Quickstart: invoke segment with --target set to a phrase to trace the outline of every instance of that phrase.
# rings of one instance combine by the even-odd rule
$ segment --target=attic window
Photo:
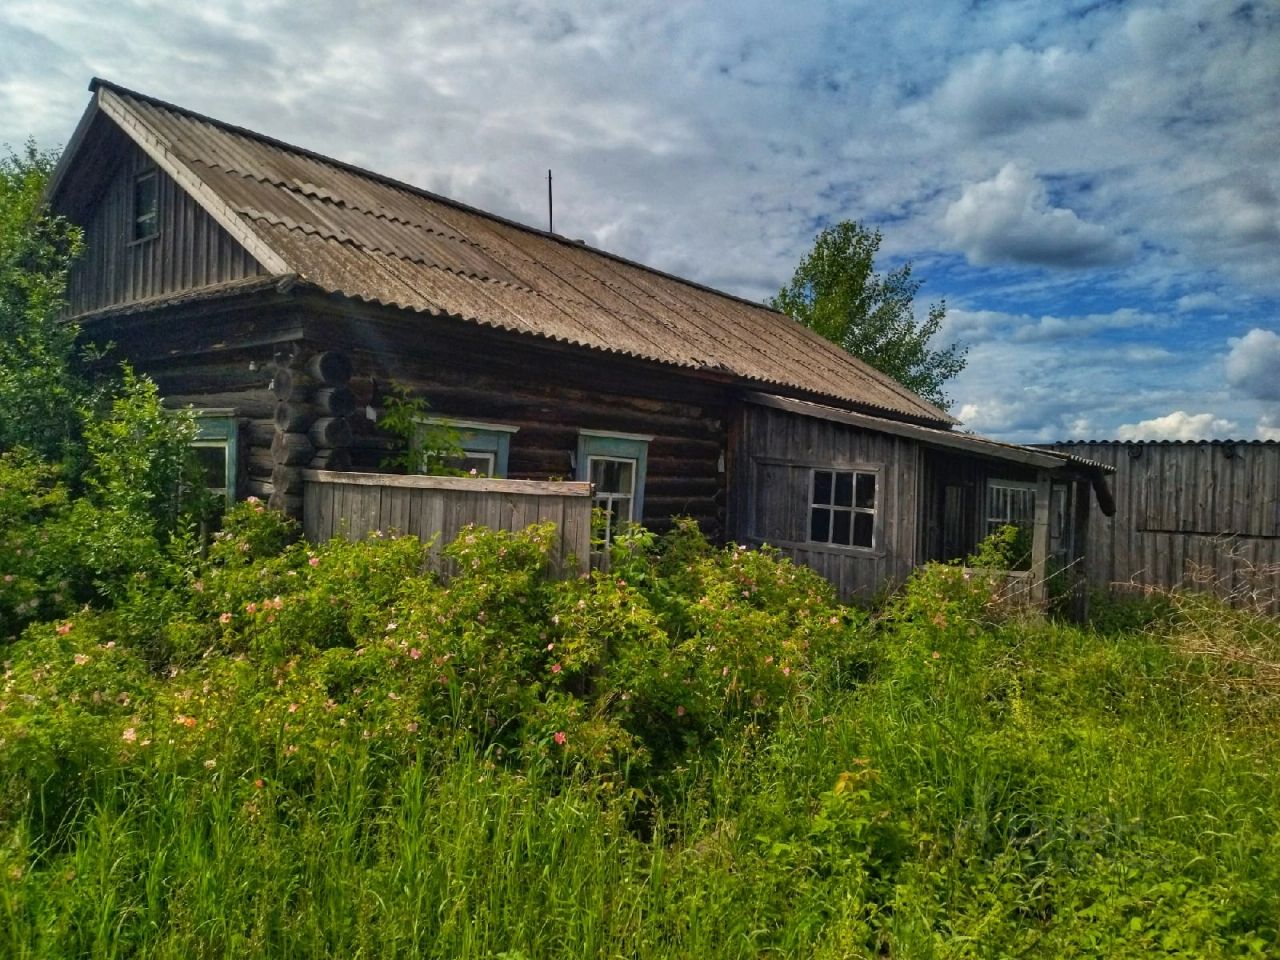
[[[146,240],[159,235],[158,207],[158,173],[153,169],[137,175],[134,180],[133,195],[133,218],[132,241]]]

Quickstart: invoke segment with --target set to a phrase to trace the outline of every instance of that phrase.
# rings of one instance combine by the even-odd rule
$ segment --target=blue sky
[[[924,302],[946,298],[947,336],[969,345],[969,366],[948,391],[966,428],[1008,439],[1280,437],[1280,9],[1274,2],[717,2],[337,2],[5,0],[0,19],[0,142],[61,145],[87,101],[86,82],[94,74],[539,226],[545,225],[545,170],[555,170],[557,232],[757,300],[777,291],[822,226],[849,217],[883,229],[882,266],[913,260]]]

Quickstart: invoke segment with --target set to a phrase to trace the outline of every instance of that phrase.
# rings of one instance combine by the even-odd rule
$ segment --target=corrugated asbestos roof
[[[238,217],[236,235],[259,241],[288,272],[327,293],[419,312],[455,316],[475,323],[588,348],[731,377],[749,385],[816,395],[847,405],[937,424],[955,423],[945,412],[776,311],[645,267],[568,240],[507,221],[429,193],[95,79],[96,100],[142,147],[195,177],[199,200],[220,207],[223,217]]]

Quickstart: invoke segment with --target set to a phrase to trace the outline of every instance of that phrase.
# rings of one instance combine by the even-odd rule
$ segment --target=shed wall
[[[1109,518],[1094,510],[1090,520],[1087,572],[1091,582],[1100,586],[1128,582],[1165,588],[1187,583],[1189,574],[1198,570],[1203,577],[1211,571],[1224,594],[1256,586],[1249,570],[1273,568],[1258,581],[1274,597],[1280,594],[1280,443],[1069,443],[1054,448],[1115,467],[1116,515]]]
[[[735,426],[734,478],[737,490],[733,504],[734,536],[745,543],[774,545],[798,563],[808,565],[829,579],[844,597],[868,596],[908,578],[916,562],[919,511],[920,447],[917,441],[755,405],[746,405]],[[872,469],[878,473],[875,547],[869,551],[808,543],[811,470],[815,468]]]

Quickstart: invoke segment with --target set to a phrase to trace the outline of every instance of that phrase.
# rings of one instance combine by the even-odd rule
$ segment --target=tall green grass
[[[265,746],[246,752],[233,729],[195,765],[180,744],[155,743],[146,760],[86,769],[77,804],[42,814],[38,789],[5,813],[0,896],[0,957],[421,957],[476,958],[628,957],[1274,957],[1280,950],[1280,710],[1268,690],[1184,643],[1187,623],[1169,619],[1117,635],[991,611],[948,574],[928,573],[873,621],[856,620],[860,663],[832,659],[774,713],[736,723],[645,774],[593,772],[546,753],[505,754],[493,738],[459,723],[418,748],[395,751],[353,726],[321,756],[286,762]],[[1249,620],[1254,652],[1280,654],[1280,630],[1273,621]],[[1216,616],[1218,636],[1239,628],[1223,610],[1195,610],[1198,637]],[[226,715],[252,726],[263,701],[249,698]]]

